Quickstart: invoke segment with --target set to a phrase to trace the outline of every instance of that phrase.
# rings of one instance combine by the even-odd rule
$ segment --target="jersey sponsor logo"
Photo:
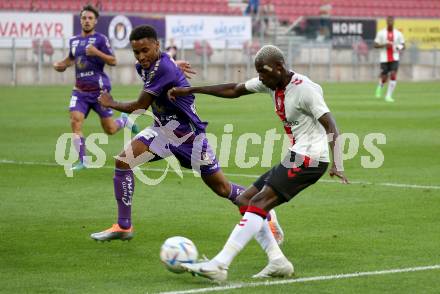
[[[297,126],[299,125],[299,121],[290,121],[292,122],[285,120],[283,120],[283,123],[285,127],[292,127]]]
[[[94,71],[86,71],[88,72],[83,72],[78,74],[78,77],[81,78],[92,76],[94,75]]]

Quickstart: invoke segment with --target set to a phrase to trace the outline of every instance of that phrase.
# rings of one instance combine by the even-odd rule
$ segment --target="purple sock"
[[[246,190],[243,186],[238,185],[234,183],[230,183],[231,189],[231,191],[228,197],[229,200],[235,204],[235,201],[238,196],[243,192]]]
[[[118,129],[119,130],[125,127],[126,125],[127,119],[125,118],[119,118],[115,120],[116,125],[117,123]]]
[[[84,162],[85,150],[85,141],[84,137],[81,136],[81,137],[75,135],[73,143],[77,152],[79,153],[79,159],[82,164]]]
[[[126,229],[131,228],[131,213],[132,197],[134,190],[134,179],[132,170],[124,170],[116,169],[113,181],[114,181],[114,187],[115,197],[117,202],[118,208],[118,223],[121,228]]]

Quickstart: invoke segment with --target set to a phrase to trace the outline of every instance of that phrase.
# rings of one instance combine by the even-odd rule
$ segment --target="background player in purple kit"
[[[109,93],[105,92],[98,98],[100,104],[120,111],[130,113],[140,109],[148,109],[151,105],[155,120],[154,125],[145,129],[138,134],[118,157],[115,163],[114,187],[118,210],[118,222],[107,230],[92,234],[90,238],[101,241],[108,241],[116,239],[127,240],[133,238],[133,228],[131,222],[131,206],[134,189],[134,178],[132,168],[137,165],[150,161],[158,160],[174,155],[183,167],[193,169],[199,172],[203,180],[217,195],[230,199],[234,204],[237,197],[245,188],[228,181],[221,169],[205,135],[206,122],[201,121],[195,110],[195,98],[192,94],[180,97],[175,101],[169,100],[167,92],[174,87],[190,87],[184,75],[178,68],[166,52],[161,52],[156,32],[152,27],[146,25],[135,28],[131,33],[130,40],[136,60],[137,58],[136,70],[143,80],[144,86],[137,100],[132,102],[116,102]],[[271,238],[278,237],[278,242],[282,241],[283,235],[281,229],[273,216],[273,226],[277,231],[269,232]],[[262,244],[267,236],[263,234],[257,241]],[[126,156],[133,154],[134,159]]]
[[[105,65],[116,66],[116,60],[109,42],[106,36],[95,31],[99,15],[98,9],[90,5],[85,5],[80,13],[80,19],[82,30],[82,34],[72,37],[69,41],[69,55],[63,60],[53,64],[54,69],[60,72],[64,72],[66,68],[75,65],[75,76],[76,82],[72,94],[69,108],[72,132],[74,133],[74,144],[79,154],[79,162],[73,166],[72,170],[79,170],[85,168],[84,162],[85,150],[85,142],[82,131],[82,127],[84,120],[92,109],[100,116],[101,124],[105,132],[110,135],[115,133],[124,127],[129,127],[134,133],[138,133],[137,126],[132,124],[124,113],[116,121],[112,117],[113,113],[111,109],[103,107],[96,101],[102,90],[110,92],[111,88],[110,80],[103,70]]]

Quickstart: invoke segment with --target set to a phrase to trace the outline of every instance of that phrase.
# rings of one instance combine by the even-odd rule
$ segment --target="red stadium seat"
[[[384,17],[388,15],[394,15],[400,17],[412,17],[435,18],[440,17],[440,0],[421,0],[417,1],[409,0],[331,0],[332,8],[331,15],[338,17]],[[182,13],[187,14],[242,15],[242,9],[238,7],[230,7],[228,0],[152,0],[148,1],[140,0],[101,0],[102,9],[104,12],[131,13],[174,14]],[[78,12],[88,2],[94,3],[97,1],[89,0],[0,0],[0,10],[37,11],[43,11]],[[319,8],[322,4],[322,0],[260,0],[261,5],[269,4],[273,6],[275,13],[280,20],[294,21],[299,16],[319,16]]]

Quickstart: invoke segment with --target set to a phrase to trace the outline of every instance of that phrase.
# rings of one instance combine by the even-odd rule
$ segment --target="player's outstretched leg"
[[[91,234],[92,239],[100,241],[109,241],[118,239],[121,240],[128,240],[132,239],[134,234],[132,225],[131,224],[131,206],[134,189],[134,178],[132,170],[128,169],[117,169],[116,167],[114,178],[114,190],[118,208],[118,223],[112,225],[112,227],[101,232]]]

